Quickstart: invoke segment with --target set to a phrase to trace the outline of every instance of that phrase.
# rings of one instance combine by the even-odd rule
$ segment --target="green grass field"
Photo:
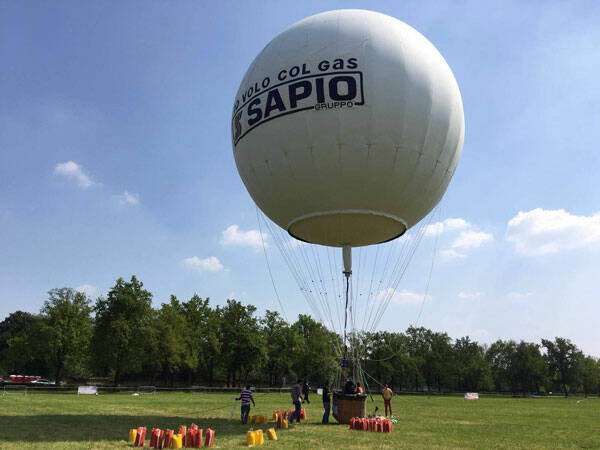
[[[327,426],[320,425],[322,411],[320,397],[316,396],[307,408],[308,420],[287,430],[278,430],[279,441],[266,441],[264,447],[287,449],[296,448],[554,448],[568,447],[600,448],[600,401],[596,399],[539,399],[483,398],[477,401],[466,401],[458,397],[399,396],[393,402],[395,416],[400,420],[391,435],[349,430],[347,425],[332,424]],[[194,422],[204,428],[210,427],[216,430],[215,448],[232,448],[245,446],[245,433],[252,425],[239,424],[239,407],[230,421],[233,394],[193,393],[160,393],[153,395],[104,394],[96,397],[46,393],[0,395],[0,449],[5,449],[126,448],[128,429],[139,426],[173,428]],[[290,408],[289,394],[270,394],[256,394],[257,407],[250,413],[271,416],[273,409]],[[382,403],[379,399],[374,403],[368,402],[368,411],[378,405],[382,409]]]

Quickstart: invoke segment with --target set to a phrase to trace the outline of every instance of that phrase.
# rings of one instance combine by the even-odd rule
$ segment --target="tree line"
[[[158,308],[152,308],[152,295],[134,275],[129,281],[119,278],[107,294],[93,301],[83,293],[69,288],[52,289],[38,314],[16,311],[0,322],[0,373],[38,375],[61,381],[83,382],[93,377],[109,378],[114,385],[140,381],[157,385],[194,384],[202,383],[233,386],[248,382],[271,386],[282,386],[299,377],[317,383],[334,378],[339,371],[342,338],[307,315],[299,315],[295,322],[289,324],[279,313],[268,310],[259,318],[254,307],[229,298],[225,305],[212,306],[209,299],[195,295],[185,302],[173,296]],[[403,333],[383,331],[353,335],[352,339],[364,352],[361,362],[365,381],[375,390],[384,382],[396,389],[444,392],[452,391],[509,392],[516,394],[546,393],[550,392],[598,394],[600,390],[600,360],[584,355],[571,340],[558,337],[538,343],[499,340],[489,345],[482,345],[465,336],[454,340],[443,332],[437,332],[421,327],[410,327]]]

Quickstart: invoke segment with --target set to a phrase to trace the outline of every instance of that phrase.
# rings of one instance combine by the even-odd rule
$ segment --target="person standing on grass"
[[[392,410],[391,400],[393,395],[393,391],[391,390],[387,384],[386,384],[383,390],[382,391],[382,396],[384,401],[385,411],[385,415],[386,417],[391,417],[393,415]],[[388,407],[389,409],[389,416],[388,415]]]
[[[302,402],[302,403],[307,402],[305,403],[310,404],[309,397],[309,389],[310,389],[308,381],[305,381],[302,387],[302,393],[304,398]]]
[[[245,389],[241,391],[240,397],[236,398],[236,400],[241,400],[241,422],[243,425],[247,424],[249,414],[250,410],[250,403],[251,401],[254,407],[256,407],[252,392],[250,390],[250,386],[246,385]]]
[[[323,393],[323,400],[324,414],[322,420],[322,424],[329,424],[329,419],[331,404],[331,392],[329,384],[329,381],[326,381],[322,389]]]
[[[298,424],[300,422],[301,414],[301,407],[302,395],[301,388],[302,380],[298,379],[296,383],[292,387],[291,393],[292,401],[295,407],[295,410],[290,419],[290,422],[293,422],[294,418],[295,418]]]

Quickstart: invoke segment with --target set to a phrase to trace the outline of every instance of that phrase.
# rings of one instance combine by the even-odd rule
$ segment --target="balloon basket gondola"
[[[367,398],[366,395],[357,394],[353,395],[344,394],[339,392],[333,392],[333,405],[332,412],[335,419],[340,423],[345,424],[349,424],[352,417],[366,417],[366,402]]]

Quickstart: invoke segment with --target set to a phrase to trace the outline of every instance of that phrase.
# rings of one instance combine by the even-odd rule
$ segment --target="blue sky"
[[[440,50],[452,69],[462,92],[466,123],[465,147],[456,174],[380,327],[400,331],[415,321],[425,297],[419,324],[458,336],[469,335],[484,343],[500,337],[533,340],[560,335],[570,338],[587,352],[600,357],[598,276],[600,264],[600,184],[598,180],[600,124],[600,57],[600,7],[597,2],[333,2],[65,2],[3,2],[0,6],[0,97],[0,319],[16,309],[38,312],[49,288],[68,286],[84,289],[94,296],[106,292],[118,277],[138,276],[153,293],[156,306],[174,294],[185,300],[195,292],[222,304],[229,296],[258,305],[260,311],[278,309],[259,238],[255,207],[237,174],[230,144],[229,121],[233,99],[246,68],[262,48],[283,29],[308,15],[336,8],[369,8],[401,19],[423,33]],[[275,281],[289,317],[308,310],[294,283],[266,235]],[[430,288],[424,297],[433,250],[436,255]]]

